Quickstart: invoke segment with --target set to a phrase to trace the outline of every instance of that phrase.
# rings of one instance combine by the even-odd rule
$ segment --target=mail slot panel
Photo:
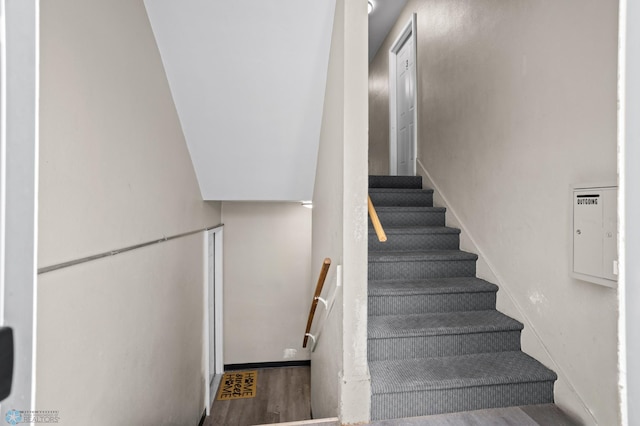
[[[572,275],[576,278],[608,286],[615,286],[617,279],[617,187],[580,187],[574,186],[572,193],[573,230]]]

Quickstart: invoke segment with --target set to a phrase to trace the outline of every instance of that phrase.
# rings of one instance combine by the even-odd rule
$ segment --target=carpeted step
[[[537,361],[520,351],[404,360],[373,361],[369,363],[372,382],[371,417],[375,420],[409,417],[490,408],[549,403],[553,402],[553,385],[558,376]]]
[[[404,226],[445,226],[445,217],[446,209],[441,207],[408,207],[376,206],[376,211],[383,227]]]
[[[387,241],[383,243],[379,241],[373,228],[369,229],[369,239],[368,243],[369,251],[395,251],[426,250],[458,250],[460,229],[444,227],[385,227],[384,230],[387,236]]]
[[[369,195],[376,209],[383,206],[422,206],[429,207],[433,206],[433,190],[427,189],[411,189],[369,188]]]
[[[401,279],[414,280],[428,278],[455,277],[470,277],[475,276],[477,255],[457,250],[436,250],[432,251],[414,251],[408,252],[398,251],[370,252],[368,263],[368,280],[378,280]]]
[[[523,327],[521,323],[494,310],[455,312],[370,317],[368,331],[368,361],[452,356],[480,353],[512,351],[520,351],[520,332]]]
[[[394,188],[417,189],[422,189],[422,176],[391,176],[369,175],[369,188]]]
[[[426,313],[486,310],[495,309],[496,303],[496,293],[498,289],[496,285],[475,277],[455,277],[451,278],[440,278],[411,281],[405,280],[370,280],[368,286],[368,316]]]

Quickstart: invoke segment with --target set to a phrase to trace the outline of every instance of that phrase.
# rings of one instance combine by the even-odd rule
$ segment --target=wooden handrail
[[[306,348],[311,327],[320,295],[322,291],[325,280],[328,273],[329,268],[331,264],[331,259],[325,258],[322,265],[320,273],[318,279],[307,323],[303,343],[303,348]]]
[[[368,211],[375,231],[380,242],[386,242],[387,238],[386,234],[381,224],[374,206],[371,200],[370,196],[368,196]]]

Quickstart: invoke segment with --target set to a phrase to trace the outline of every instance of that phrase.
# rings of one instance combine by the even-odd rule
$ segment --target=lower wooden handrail
[[[377,213],[369,195],[368,198],[368,211],[375,231],[380,242],[387,242],[387,237],[385,232],[378,217]]]
[[[331,264],[331,259],[325,258],[323,262],[317,283],[306,327],[305,334],[303,342],[303,348],[306,348],[311,327],[317,306],[320,295],[322,292],[323,286],[327,276],[329,268]]]

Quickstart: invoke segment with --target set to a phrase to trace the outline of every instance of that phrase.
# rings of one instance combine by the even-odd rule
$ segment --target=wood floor
[[[517,407],[499,408],[430,416],[373,422],[370,426],[496,426],[576,426],[580,424],[571,419],[554,404],[546,404]]]
[[[277,368],[258,369],[258,375],[256,396],[252,398],[224,401],[214,401],[211,411],[211,416],[205,419],[204,426],[244,426],[298,421],[311,419],[310,396],[310,367],[285,367]]]
[[[310,396],[310,367],[287,367],[281,368],[258,369],[258,376],[256,397],[229,401],[214,401],[211,411],[211,416],[205,419],[203,426],[244,426],[303,421],[311,419]],[[370,426],[577,426],[581,423],[574,421],[553,404],[491,409],[449,414],[372,422]],[[339,422],[327,422],[321,424],[339,426]],[[317,419],[307,424],[320,426]]]

